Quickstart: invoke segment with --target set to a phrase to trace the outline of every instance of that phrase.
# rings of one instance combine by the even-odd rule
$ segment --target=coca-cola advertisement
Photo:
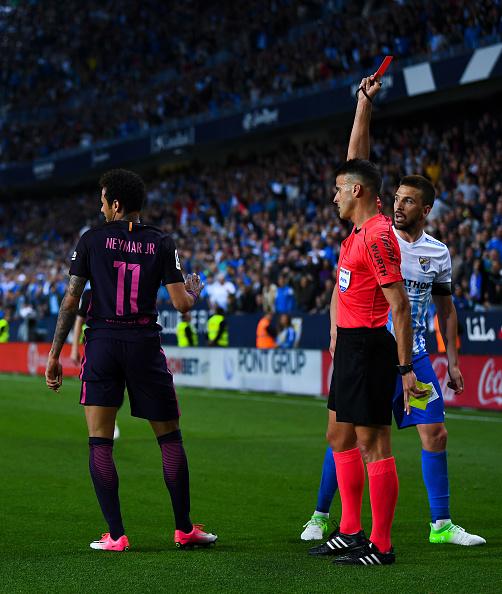
[[[460,356],[460,366],[464,379],[464,391],[457,396],[447,385],[448,381],[448,364],[446,355],[432,355],[433,367],[439,380],[445,401],[446,406],[470,407],[497,410],[502,410],[502,356],[486,356],[468,355]]]
[[[464,390],[461,394],[457,395],[447,386],[449,380],[448,373],[448,363],[446,355],[432,355],[431,359],[443,393],[446,406],[457,407],[466,407],[495,410],[502,410],[502,356],[461,355],[459,359],[465,385]],[[328,395],[332,372],[332,359],[328,351],[323,353],[322,385],[323,395]]]
[[[24,373],[32,375],[44,375],[48,356],[51,346],[49,343],[5,343],[0,345],[0,372],[11,372]],[[80,372],[80,365],[75,365],[70,357],[71,349],[70,345],[64,345],[60,358],[63,368],[63,372],[65,376],[78,376]]]

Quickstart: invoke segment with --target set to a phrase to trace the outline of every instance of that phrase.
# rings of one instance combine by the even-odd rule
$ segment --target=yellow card
[[[416,385],[419,389],[428,391],[422,396],[418,397],[410,396],[410,406],[418,408],[422,410],[425,410],[432,392],[433,387],[432,383],[424,383],[417,380]]]

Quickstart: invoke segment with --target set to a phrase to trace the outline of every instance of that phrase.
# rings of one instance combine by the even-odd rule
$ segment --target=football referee
[[[408,400],[411,394],[423,394],[417,387],[412,365],[412,330],[409,304],[400,270],[400,249],[391,227],[391,220],[378,212],[377,199],[382,180],[376,166],[365,160],[351,159],[336,170],[335,204],[339,207],[340,218],[351,221],[354,225],[351,234],[342,242],[337,273],[337,282],[331,301],[331,337],[330,350],[334,357],[333,372],[328,403],[329,414],[327,436],[334,453],[342,506],[341,526],[330,536],[326,544],[336,553],[333,563],[375,565],[394,563],[395,557],[391,542],[391,529],[398,493],[398,479],[390,441],[393,397],[397,372],[402,376],[405,407],[409,410]],[[369,541],[361,529],[361,509],[365,476],[363,459],[367,467],[372,514],[372,531]],[[385,329],[390,305],[395,325],[396,339]]]

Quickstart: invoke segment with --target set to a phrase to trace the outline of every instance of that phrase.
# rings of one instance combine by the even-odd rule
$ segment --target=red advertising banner
[[[47,343],[2,343],[0,346],[0,372],[9,372],[24,373],[34,375],[44,375],[48,356],[50,350],[51,344]],[[78,376],[80,372],[80,365],[76,366],[70,358],[71,346],[66,344],[63,348],[60,361],[62,363],[64,376]]]
[[[442,355],[431,355],[434,369],[438,377],[444,397],[446,406],[478,408],[502,411],[502,356],[460,355],[460,366],[465,380],[465,388],[463,394],[457,395],[447,387],[448,377],[446,356]],[[0,372],[9,372],[24,373],[34,375],[44,375],[50,343],[7,343],[0,345]],[[328,351],[322,353],[322,394],[327,396],[332,374],[332,359]],[[79,376],[80,366],[76,366],[70,359],[70,345],[65,345],[62,352],[61,360],[64,376]]]
[[[468,407],[502,411],[502,356],[460,355],[460,366],[464,379],[465,386],[462,394],[457,395],[447,387],[448,380],[448,365],[446,355],[432,355],[431,359],[442,390],[446,406],[459,407]],[[329,352],[324,352],[322,362],[322,392],[324,396],[328,395],[332,372],[332,360]]]

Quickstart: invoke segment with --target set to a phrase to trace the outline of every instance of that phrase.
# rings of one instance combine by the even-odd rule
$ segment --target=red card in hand
[[[385,57],[380,66],[374,75],[373,74],[374,78],[379,79],[384,75],[393,59],[393,56],[389,55]]]

